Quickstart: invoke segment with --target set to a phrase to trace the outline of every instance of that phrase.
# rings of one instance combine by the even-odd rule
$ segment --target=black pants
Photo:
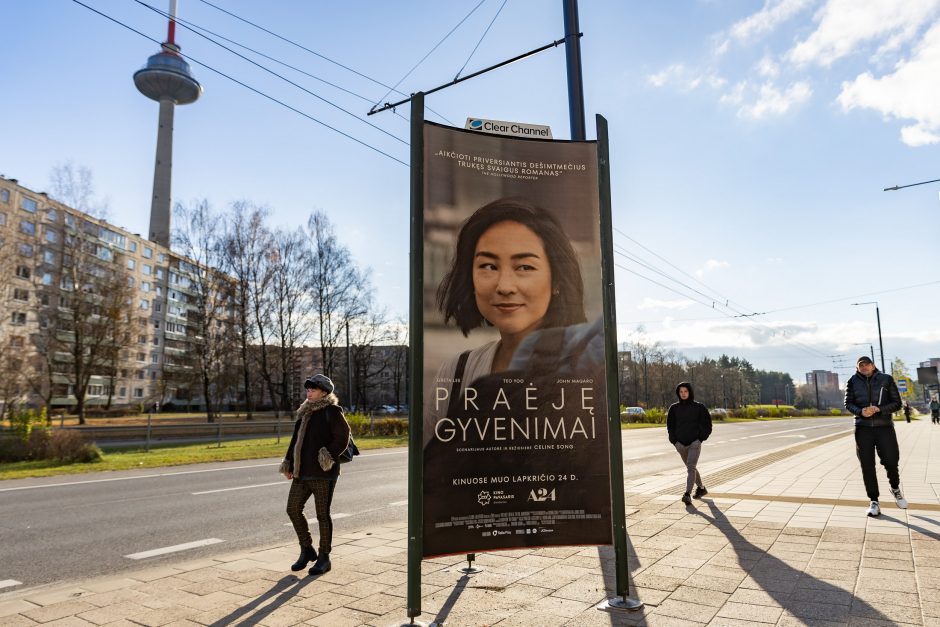
[[[885,467],[891,488],[896,490],[900,485],[898,465],[899,461],[899,447],[894,426],[880,427],[874,427],[856,426],[855,432],[856,452],[861,465],[863,480],[867,494],[870,500],[877,501],[879,497],[879,490],[875,464],[875,451],[877,450],[881,465]]]
[[[327,554],[331,553],[332,533],[332,522],[330,514],[330,507],[335,487],[336,481],[327,479],[301,480],[295,478],[291,484],[286,511],[290,519],[301,545],[305,547],[312,546],[312,538],[307,520],[303,512],[305,504],[312,494],[315,501],[315,508],[319,529],[320,538],[318,552]]]
[[[933,413],[932,411],[932,423],[940,423],[940,412],[938,412],[934,411]]]

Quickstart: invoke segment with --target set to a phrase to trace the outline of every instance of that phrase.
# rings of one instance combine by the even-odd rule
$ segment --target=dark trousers
[[[932,423],[940,423],[940,412],[934,411],[932,413]]]
[[[312,538],[307,520],[304,514],[304,506],[312,494],[315,501],[315,508],[319,529],[320,538],[318,552],[327,554],[331,553],[332,533],[332,521],[330,515],[330,507],[335,487],[336,481],[327,479],[302,480],[294,478],[291,484],[286,510],[302,547],[312,546]]]
[[[881,463],[885,468],[891,488],[896,490],[900,485],[898,465],[899,461],[899,447],[894,426],[880,427],[874,427],[856,426],[855,432],[856,450],[861,467],[865,489],[870,500],[877,501],[879,497],[879,489],[875,463],[875,455],[876,449]]]

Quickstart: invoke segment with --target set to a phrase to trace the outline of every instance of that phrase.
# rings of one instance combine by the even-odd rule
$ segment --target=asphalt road
[[[165,564],[259,546],[291,542],[295,537],[285,513],[289,482],[277,474],[278,459],[248,461],[22,480],[0,481],[0,594],[48,583],[116,573],[149,565]],[[333,501],[334,528],[338,533],[388,523],[405,523],[407,512],[407,451],[403,448],[365,452],[343,470]],[[717,424],[703,454],[703,462],[752,455],[851,429],[850,418],[787,420],[758,423]],[[674,470],[680,480],[682,465],[677,453],[668,445],[664,428],[623,431],[624,473],[630,478]],[[313,519],[312,500],[308,507],[308,517]]]

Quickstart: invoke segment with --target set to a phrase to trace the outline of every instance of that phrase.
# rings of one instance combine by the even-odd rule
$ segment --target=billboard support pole
[[[607,122],[603,116],[596,115],[597,127],[601,249],[605,338],[610,475],[612,523],[615,556],[616,596],[601,603],[597,608],[604,610],[640,610],[644,604],[637,599],[629,597],[629,576],[625,512],[622,441],[619,414],[619,392],[617,372],[617,338],[615,312],[615,301],[609,153]]]
[[[421,564],[423,552],[423,388],[423,297],[424,271],[423,265],[424,213],[424,142],[423,137],[424,115],[424,93],[418,92],[411,97],[411,152],[410,203],[411,222],[410,239],[410,268],[409,364],[410,374],[408,486],[407,615],[410,621],[407,625],[421,625],[414,619],[421,614]]]

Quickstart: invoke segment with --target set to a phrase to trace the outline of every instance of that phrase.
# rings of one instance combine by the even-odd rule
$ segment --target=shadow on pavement
[[[288,575],[273,583],[269,590],[238,609],[212,623],[208,627],[219,627],[242,624],[247,625],[254,625],[259,623],[276,610],[289,601],[297,598],[297,592],[308,585],[316,581],[317,577],[309,577],[299,578],[294,575]],[[256,612],[251,613],[270,599],[274,600]]]
[[[742,569],[782,608],[805,622],[831,621],[848,622],[851,616],[862,617],[869,621],[883,621],[887,624],[893,623],[890,619],[866,602],[854,597],[855,582],[847,589],[805,573],[747,540],[710,499],[702,499],[711,512],[711,517],[692,506],[686,506],[687,510],[705,519],[724,534],[737,555]],[[763,555],[754,562],[750,556]]]
[[[470,580],[468,575],[464,573],[454,585],[453,589],[432,622],[433,625],[444,625],[447,618],[463,591],[465,590]]]

